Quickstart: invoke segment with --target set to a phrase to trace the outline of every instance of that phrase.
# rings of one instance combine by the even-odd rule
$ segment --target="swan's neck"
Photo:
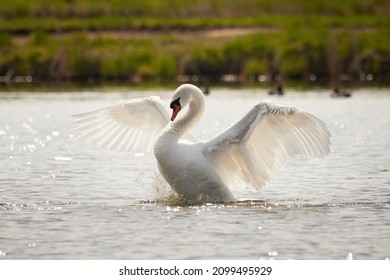
[[[170,124],[170,132],[175,135],[178,141],[185,133],[190,131],[200,120],[203,114],[204,110],[204,98],[202,94],[201,95],[197,94],[193,94],[191,99],[188,105],[187,111],[181,116]]]

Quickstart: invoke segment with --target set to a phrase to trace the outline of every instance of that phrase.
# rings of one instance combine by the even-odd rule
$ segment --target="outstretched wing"
[[[116,105],[104,108],[91,112],[74,115],[72,123],[72,132],[77,139],[89,144],[94,144],[100,147],[127,151],[148,153],[152,151],[155,142],[161,131],[169,123],[169,114],[160,97],[153,97],[134,99],[120,103]]]
[[[286,163],[292,157],[297,155],[306,156],[320,156],[328,153],[330,148],[330,134],[324,122],[309,114],[292,107],[277,105],[270,102],[261,102],[250,110],[242,119],[229,128],[206,143],[204,153],[212,162],[221,178],[228,186],[249,185],[258,190],[276,174]]]

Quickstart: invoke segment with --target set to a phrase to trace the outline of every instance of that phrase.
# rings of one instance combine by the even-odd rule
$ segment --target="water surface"
[[[155,201],[155,163],[152,155],[141,156],[115,151],[103,150],[76,142],[72,138],[69,126],[71,115],[113,104],[122,99],[160,94],[167,103],[171,93],[163,91],[128,92],[34,93],[0,93],[0,104],[0,259],[271,259],[384,259],[390,256],[390,94],[385,90],[359,90],[349,99],[331,99],[328,92],[288,92],[285,97],[271,97],[274,101],[298,107],[315,115],[327,123],[332,134],[331,154],[323,158],[305,159],[294,159],[267,185],[260,192],[236,191],[239,203],[227,204],[180,205]],[[243,116],[257,101],[270,98],[261,90],[221,90],[215,90],[207,97],[205,116],[194,133],[202,139],[209,138]]]

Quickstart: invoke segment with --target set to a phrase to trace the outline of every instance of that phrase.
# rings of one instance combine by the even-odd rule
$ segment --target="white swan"
[[[277,105],[270,102],[261,102],[253,107],[242,119],[207,142],[197,142],[188,132],[199,122],[204,110],[204,98],[200,89],[193,85],[183,83],[174,93],[170,106],[172,110],[171,118],[163,102],[157,97],[134,99],[109,107],[87,113],[75,115],[72,123],[74,136],[85,142],[102,147],[135,152],[154,152],[160,173],[181,198],[190,202],[227,202],[236,200],[229,188],[242,183],[258,190],[273,177],[290,158],[296,155],[309,156],[320,156],[329,152],[330,142],[330,134],[324,122],[309,114],[292,107]],[[180,111],[187,106],[187,112]]]

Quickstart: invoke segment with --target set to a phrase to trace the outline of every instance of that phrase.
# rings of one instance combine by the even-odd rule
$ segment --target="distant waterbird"
[[[272,90],[269,91],[269,95],[277,95],[281,96],[284,95],[284,91],[282,86],[280,84],[276,89]]]
[[[351,97],[352,96],[351,93],[347,92],[340,91],[338,87],[336,87],[336,89],[335,87],[332,93],[331,96],[332,97],[336,98],[345,97],[343,98],[347,97]]]

